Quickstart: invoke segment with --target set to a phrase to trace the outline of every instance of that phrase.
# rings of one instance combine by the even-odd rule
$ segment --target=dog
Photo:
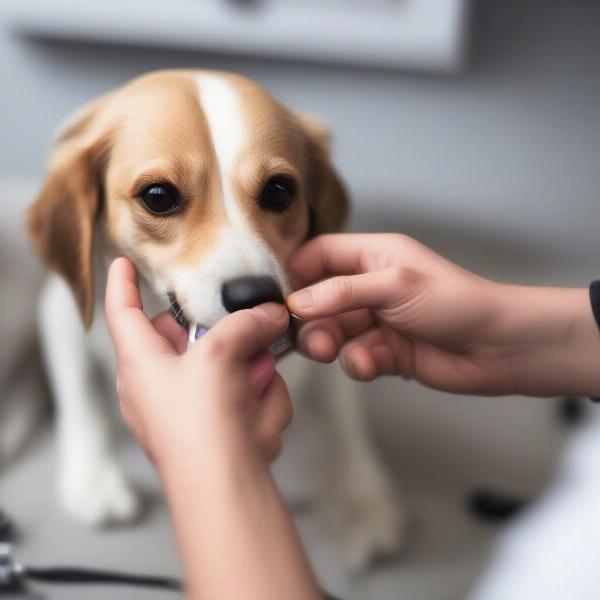
[[[145,311],[152,314],[171,308],[182,326],[210,327],[229,312],[271,300],[281,302],[291,290],[283,267],[293,251],[311,236],[340,230],[349,208],[346,190],[330,159],[328,128],[317,118],[287,109],[258,85],[238,75],[222,72],[182,70],[154,72],[140,77],[86,105],[62,125],[57,136],[45,182],[28,215],[28,226],[35,248],[51,271],[39,301],[39,324],[44,357],[57,410],[59,496],[67,512],[91,526],[134,520],[140,509],[139,498],[114,455],[110,422],[103,408],[103,395],[93,374],[98,365],[114,377],[114,358],[104,319],[103,306],[107,266],[115,256],[128,256],[138,270]],[[402,542],[404,515],[368,433],[358,386],[337,374],[336,392],[315,402],[331,435],[334,481],[329,481],[332,525],[352,566],[362,567],[378,554],[395,551]]]

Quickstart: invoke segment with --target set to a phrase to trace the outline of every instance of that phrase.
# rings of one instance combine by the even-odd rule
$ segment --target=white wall
[[[82,102],[143,71],[169,66],[204,66],[238,71],[259,80],[285,102],[320,115],[333,125],[337,161],[354,194],[360,215],[370,214],[373,205],[380,217],[369,222],[373,227],[402,228],[452,249],[457,241],[472,240],[463,254],[468,264],[475,264],[472,249],[482,244],[526,262],[533,255],[580,262],[600,255],[597,232],[600,221],[600,78],[597,59],[600,55],[600,5],[593,1],[552,0],[487,0],[479,2],[473,24],[472,65],[459,77],[438,77],[396,72],[380,72],[161,51],[55,43],[16,39],[0,33],[1,134],[0,177],[41,176],[53,124]]]

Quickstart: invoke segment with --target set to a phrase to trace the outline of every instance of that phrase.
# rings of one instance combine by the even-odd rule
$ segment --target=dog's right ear
[[[72,290],[86,328],[91,325],[93,313],[93,292],[92,255],[94,226],[101,204],[101,171],[107,149],[107,139],[98,133],[99,128],[92,125],[103,98],[85,107],[65,123],[58,135],[53,152],[47,177],[39,194],[28,213],[28,228],[36,250],[44,261],[67,281]]]

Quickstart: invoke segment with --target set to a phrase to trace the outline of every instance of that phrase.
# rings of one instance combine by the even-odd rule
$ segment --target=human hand
[[[322,598],[290,515],[266,465],[279,453],[281,432],[291,419],[291,405],[286,385],[274,369],[274,358],[265,350],[287,330],[288,316],[284,306],[271,303],[233,313],[224,318],[187,349],[187,336],[168,313],[160,315],[151,323],[143,312],[133,264],[121,257],[110,266],[106,295],[106,317],[117,353],[117,385],[124,418],[156,466],[165,488],[184,571],[187,598],[269,598]],[[243,577],[232,577],[232,572],[243,573]]]
[[[234,313],[223,319],[187,350],[187,335],[168,313],[163,313],[150,322],[143,312],[134,267],[126,258],[117,258],[109,269],[106,296],[106,317],[117,354],[117,385],[123,417],[138,440],[158,467],[175,455],[212,454],[232,445],[254,447],[265,460],[273,460],[280,451],[282,431],[291,420],[291,403],[285,383],[275,370],[273,357],[265,349],[287,330],[288,318],[285,307],[275,304],[268,304]]]
[[[586,289],[539,288],[498,284],[478,276],[450,262],[415,240],[400,234],[324,235],[306,244],[289,260],[288,271],[295,288],[309,286],[290,295],[287,300],[290,311],[307,321],[300,329],[297,347],[311,358],[325,363],[338,357],[346,373],[353,378],[366,381],[386,373],[416,379],[429,386],[447,391],[498,395],[513,393],[552,395],[563,393],[593,394],[600,392],[600,339],[592,317]]]

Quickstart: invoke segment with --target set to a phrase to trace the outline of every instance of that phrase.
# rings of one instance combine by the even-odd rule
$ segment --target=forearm
[[[247,444],[240,438],[228,443],[224,449],[211,448],[210,457],[205,454],[194,460],[187,456],[181,457],[161,469],[173,518],[176,535],[184,567],[188,597],[194,599],[244,598],[266,600],[284,598],[302,600],[313,600],[321,597],[316,581],[312,573],[290,515],[283,502],[268,469],[251,444]]]
[[[600,333],[591,312],[588,289],[550,288],[500,285],[498,289],[498,318],[494,331],[495,343],[508,364],[513,375],[515,392],[530,395],[569,395],[600,396]]]

